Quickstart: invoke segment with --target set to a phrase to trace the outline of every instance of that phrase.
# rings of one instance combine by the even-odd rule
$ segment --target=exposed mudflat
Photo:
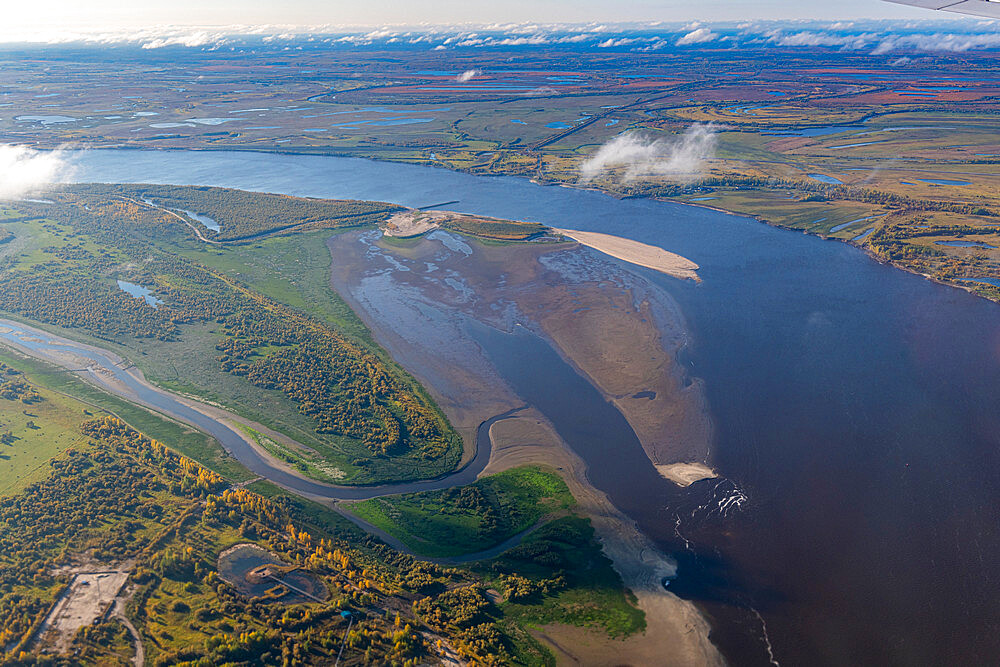
[[[674,357],[685,341],[682,317],[669,297],[642,278],[578,243],[485,245],[438,229],[428,236],[404,245],[388,244],[374,231],[341,234],[328,241],[333,257],[332,284],[364,318],[396,359],[422,380],[470,443],[476,426],[486,418],[525,403],[506,384],[469,333],[469,326],[484,325],[507,332],[520,325],[544,338],[622,412],[655,465],[707,460],[711,428],[700,383],[685,376]]]
[[[689,380],[676,364],[675,353],[685,342],[683,322],[671,300],[644,280],[593,250],[576,243],[486,245],[439,230],[418,240],[387,243],[378,232],[355,232],[336,236],[328,242],[333,257],[332,284],[369,325],[394,358],[422,381],[454,424],[467,436],[488,416],[527,403],[503,377],[479,342],[483,326],[506,332],[525,329],[541,337],[623,414],[652,463],[672,464],[707,459],[710,430],[701,384]],[[662,583],[676,573],[675,565],[587,478],[587,466],[539,411],[530,408],[490,426],[493,453],[484,475],[527,463],[543,463],[561,470],[583,513],[591,518],[605,551],[647,615],[647,632],[621,641],[585,629],[551,626],[540,637],[563,659],[562,639],[587,646],[586,654],[600,660],[592,664],[721,664],[722,659],[708,638],[709,626],[694,605],[671,594]],[[605,442],[608,448],[624,446],[612,439]]]

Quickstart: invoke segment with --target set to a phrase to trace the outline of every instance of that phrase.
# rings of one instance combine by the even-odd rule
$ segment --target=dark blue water
[[[726,481],[699,482],[664,506],[658,497],[646,498],[629,473],[602,483],[615,500],[632,495],[628,511],[648,534],[680,560],[679,578],[670,587],[696,600],[711,616],[716,641],[736,664],[767,664],[762,619],[778,662],[799,665],[885,664],[912,665],[990,664],[1000,652],[1000,604],[996,595],[1000,548],[997,501],[1000,494],[1000,309],[995,304],[874,262],[855,248],[705,209],[637,199],[616,200],[594,192],[535,185],[521,179],[476,177],[432,168],[325,157],[237,153],[88,151],[79,156],[78,180],[184,183],[237,187],[301,195],[376,199],[416,206],[461,199],[448,208],[472,213],[545,222],[560,227],[611,233],[662,246],[700,263],[702,284],[683,283],[649,271],[645,274],[680,302],[693,341],[682,358],[692,374],[704,379],[715,426],[714,463]],[[745,496],[738,509],[719,510],[721,500]]]

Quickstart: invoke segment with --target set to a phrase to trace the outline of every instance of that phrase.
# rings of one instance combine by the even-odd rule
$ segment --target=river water
[[[1000,653],[1000,603],[996,594],[1000,547],[997,501],[1000,490],[1000,308],[979,298],[876,263],[855,248],[706,209],[643,200],[617,200],[595,192],[535,185],[523,179],[476,177],[432,168],[329,157],[215,152],[90,151],[77,154],[74,180],[216,185],[308,196],[371,199],[421,206],[458,199],[448,209],[619,235],[678,252],[701,265],[702,284],[682,282],[651,272],[643,273],[679,302],[693,341],[681,357],[691,374],[704,379],[715,429],[713,460],[722,477],[678,490],[645,475],[601,465],[600,453],[570,442],[591,466],[591,478],[681,565],[671,589],[698,602],[713,622],[713,639],[735,664],[842,665],[990,664]],[[524,393],[546,394],[541,371],[532,378],[530,363],[503,372]],[[575,408],[572,394],[548,396],[563,425]],[[488,348],[501,351],[511,341],[483,339]],[[527,344],[524,355],[546,353]]]

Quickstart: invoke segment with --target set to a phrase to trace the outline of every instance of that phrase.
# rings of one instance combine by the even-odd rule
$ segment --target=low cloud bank
[[[710,123],[692,125],[682,134],[676,137],[654,139],[646,134],[635,132],[620,135],[601,146],[596,153],[580,166],[580,183],[588,183],[606,173],[620,174],[622,181],[643,180],[658,178],[681,181],[694,181],[702,176],[705,162],[714,155],[719,127]]]
[[[61,151],[36,151],[24,146],[14,145],[0,145],[0,199],[16,199],[32,193],[68,174],[70,167]]]
[[[685,34],[677,40],[676,45],[681,46],[705,43],[716,40],[718,36],[708,28],[702,27],[691,31]]]

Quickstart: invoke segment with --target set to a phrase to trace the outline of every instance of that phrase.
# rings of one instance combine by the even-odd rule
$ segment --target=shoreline
[[[520,465],[543,464],[557,468],[577,502],[577,511],[589,518],[606,556],[611,560],[625,587],[633,593],[646,618],[646,631],[621,639],[611,638],[601,631],[573,626],[546,626],[544,635],[539,637],[556,655],[565,654],[564,645],[588,645],[588,664],[610,667],[623,664],[657,664],[724,665],[725,661],[709,637],[710,627],[708,621],[694,603],[680,598],[664,587],[663,581],[676,575],[676,565],[641,532],[634,521],[619,510],[604,493],[593,486],[587,476],[587,465],[556,433],[545,417],[533,409],[513,419],[494,425],[491,430],[494,446],[494,457],[483,474],[494,474]],[[567,635],[567,642],[557,640],[560,635]]]
[[[289,150],[284,148],[248,147],[233,146],[222,149],[208,146],[194,147],[153,147],[116,143],[105,145],[88,146],[71,150],[129,151],[153,153],[160,152],[249,153],[297,157],[327,157],[339,159],[354,159],[370,162],[436,169],[483,178],[505,178],[520,179],[544,187],[564,187],[570,189],[598,193],[616,200],[639,199],[702,208],[737,217],[745,218],[774,228],[798,232],[821,239],[839,241],[856,248],[874,261],[927,279],[937,284],[964,291],[976,297],[996,303],[1000,302],[978,293],[971,287],[931,276],[893,261],[881,260],[863,246],[852,243],[850,239],[839,239],[789,227],[768,220],[760,215],[733,211],[715,206],[654,195],[631,196],[592,186],[582,187],[572,182],[544,180],[522,174],[481,173],[465,169],[447,167],[437,162],[402,159],[386,159],[371,155],[361,155],[336,151]],[[92,183],[113,184],[109,181],[71,179],[57,181],[48,185],[66,185]],[[34,150],[48,152],[67,150],[59,146],[34,146]],[[239,188],[250,191],[270,193],[271,189]],[[873,118],[883,114],[872,114]]]

